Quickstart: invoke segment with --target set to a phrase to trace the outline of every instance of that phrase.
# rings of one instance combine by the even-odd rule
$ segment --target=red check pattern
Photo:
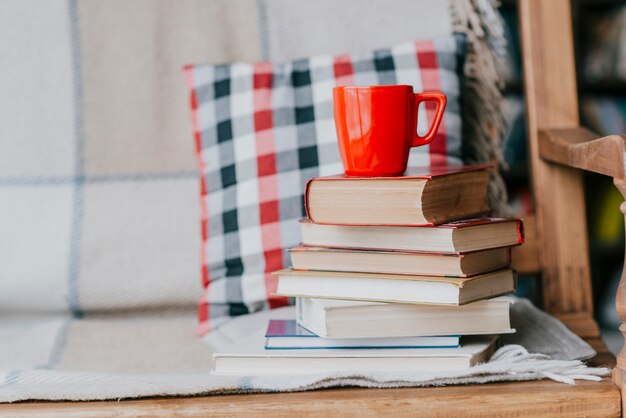
[[[416,42],[417,58],[421,70],[422,80],[422,86],[425,91],[436,91],[441,90],[441,83],[439,77],[437,53],[435,52],[433,42],[429,40],[425,40]],[[445,120],[442,121],[433,141],[430,145],[429,150],[432,159],[434,155],[447,155],[446,130]],[[425,105],[428,120],[432,120],[435,114],[436,106],[434,102],[426,102]]]
[[[276,180],[276,151],[273,127],[272,96],[272,85],[273,75],[271,63],[259,63],[254,66],[253,86],[254,90],[254,125],[256,144],[259,155],[257,159],[259,195],[262,202],[259,206],[263,254],[265,263],[264,275],[266,294],[266,299],[270,308],[274,308],[288,305],[288,298],[274,296],[277,286],[277,277],[270,275],[274,271],[280,269],[284,265],[280,239],[280,216],[278,198],[278,186]]]
[[[342,171],[332,116],[332,87],[340,85],[411,84],[415,91],[442,90],[448,97],[448,107],[436,140],[428,146],[413,149],[408,164],[418,166],[460,162],[459,69],[464,51],[464,38],[451,35],[424,41],[410,42],[365,54],[349,54],[338,56],[320,56],[284,63],[263,62],[254,64],[198,65],[185,67],[186,80],[189,87],[193,126],[200,173],[202,254],[202,282],[205,288],[199,308],[199,334],[211,330],[232,316],[287,305],[287,298],[273,296],[277,283],[271,272],[284,267],[288,260],[286,249],[300,243],[298,219],[304,216],[302,195],[306,181],[311,177],[335,174]],[[426,127],[434,115],[428,107],[422,127]]]

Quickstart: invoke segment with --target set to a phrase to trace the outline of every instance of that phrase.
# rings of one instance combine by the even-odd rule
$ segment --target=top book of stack
[[[490,175],[489,166],[452,166],[411,168],[401,177],[348,177],[344,175],[314,178],[307,183],[305,193],[305,204],[308,217],[313,222],[323,224],[356,225],[437,225],[452,221],[480,216],[488,212],[487,199],[487,187]]]

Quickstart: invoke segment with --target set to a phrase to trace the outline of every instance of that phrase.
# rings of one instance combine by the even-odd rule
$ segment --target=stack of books
[[[368,178],[337,176],[311,179],[306,186],[305,203],[308,219],[301,221],[302,245],[291,250],[291,268],[278,271],[278,295],[296,297],[296,319],[269,321],[264,347],[249,347],[236,354],[215,354],[217,373],[275,373],[408,371],[415,372],[463,369],[487,360],[494,349],[499,334],[512,332],[509,315],[511,299],[499,296],[516,290],[516,274],[510,267],[510,248],[523,242],[522,223],[516,219],[481,218],[488,210],[486,199],[489,172],[486,166],[449,166],[438,168],[411,169],[402,177]]]

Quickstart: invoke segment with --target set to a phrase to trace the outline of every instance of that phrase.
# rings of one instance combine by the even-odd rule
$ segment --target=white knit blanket
[[[518,300],[513,306],[513,324],[519,333],[504,337],[505,345],[494,354],[490,361],[467,370],[430,373],[330,373],[281,376],[218,376],[211,373],[211,352],[234,350],[259,338],[258,334],[264,332],[269,318],[293,318],[293,308],[285,308],[236,318],[204,338],[204,343],[193,334],[193,313],[174,312],[156,317],[152,314],[133,317],[81,319],[22,317],[20,327],[12,327],[17,318],[1,318],[0,324],[0,402],[36,399],[61,400],[99,400],[143,397],[254,392],[298,391],[339,386],[384,387],[430,386],[507,381],[549,379],[572,384],[578,379],[597,380],[610,373],[610,369],[586,367],[580,359],[592,356],[595,352],[586,343],[566,329],[560,322],[533,307],[528,301]],[[529,350],[552,354],[529,354]]]

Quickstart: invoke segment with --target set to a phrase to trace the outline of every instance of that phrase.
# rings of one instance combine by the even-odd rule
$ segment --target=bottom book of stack
[[[395,348],[357,349],[306,349],[284,350],[266,350],[263,343],[254,346],[242,347],[238,353],[217,353],[213,355],[215,363],[214,374],[246,374],[250,375],[265,374],[341,373],[354,371],[359,373],[380,372],[426,372],[465,369],[485,361],[490,357],[494,350],[497,336],[471,336],[463,338],[462,346],[457,348]]]

